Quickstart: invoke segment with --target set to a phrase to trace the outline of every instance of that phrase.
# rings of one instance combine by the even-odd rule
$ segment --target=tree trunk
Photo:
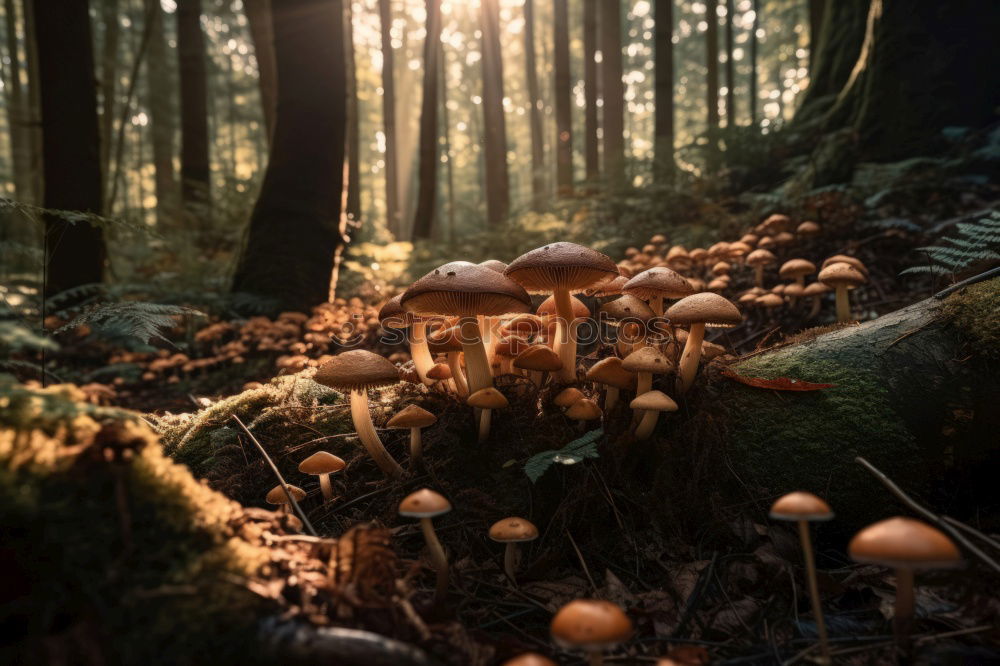
[[[383,115],[383,128],[385,143],[384,161],[386,220],[387,228],[395,238],[399,238],[401,233],[401,221],[399,205],[397,134],[395,103],[394,52],[392,46],[391,29],[392,19],[391,0],[379,0],[382,61]]]
[[[271,6],[278,81],[278,112],[272,149],[258,201],[252,213],[247,240],[234,281],[234,290],[273,299],[275,310],[306,310],[329,297],[335,252],[345,242],[339,228],[342,174],[346,133],[346,81],[343,42],[343,8],[340,0],[284,0]]]
[[[532,187],[533,207],[539,208],[544,201],[545,191],[544,140],[542,126],[541,106],[536,62],[534,24],[534,0],[525,0],[523,9],[525,25],[524,32],[526,58],[525,62],[529,104],[529,118],[531,134],[532,158]]]
[[[159,0],[146,0],[148,17],[151,22],[148,50],[147,77],[148,103],[152,144],[152,157],[155,174],[156,216],[158,227],[176,222],[179,200],[174,163],[175,111],[171,83],[174,79],[167,62],[167,46],[163,12]]]
[[[456,240],[455,218],[455,200],[453,160],[451,150],[450,124],[448,104],[448,86],[443,86],[441,92],[442,135],[443,141],[441,148],[444,157],[447,191],[447,242],[452,245]],[[447,81],[447,69],[443,44],[439,43],[440,81]]]
[[[823,22],[827,11],[828,0],[809,0],[809,35],[810,67],[813,63],[813,54],[817,51],[823,26]]]
[[[439,66],[441,26],[440,0],[426,0],[426,34],[424,48],[423,94],[420,119],[419,164],[418,174],[419,184],[417,206],[412,227],[412,239],[428,239],[432,237],[437,195],[437,168],[439,161],[438,126],[439,92]]]
[[[673,12],[674,0],[656,0],[654,12],[655,88],[654,154],[658,171],[667,178],[671,178],[674,168],[674,59],[672,38],[674,25]]]
[[[621,4],[619,0],[600,0],[600,24],[599,31],[602,59],[601,67],[603,103],[603,168],[607,177],[616,180],[624,180],[625,154],[624,129],[624,97],[621,22]]]
[[[599,117],[598,113],[599,85],[598,66],[596,60],[598,35],[597,26],[597,2],[583,2],[583,32],[585,115],[584,143],[586,180],[591,181],[597,179],[600,174],[600,153],[598,137]]]
[[[736,126],[735,85],[735,65],[733,57],[734,49],[734,27],[733,22],[735,11],[735,5],[734,0],[726,0],[726,18],[725,29],[726,63],[725,69],[726,81],[726,128],[730,129]]]
[[[708,142],[706,149],[706,166],[709,173],[714,172],[718,166],[718,138],[719,122],[718,99],[719,86],[718,29],[718,16],[717,12],[718,0],[707,0],[705,14],[707,26],[705,38],[706,52],[706,93],[707,127],[706,134]]]
[[[568,24],[568,0],[554,0],[554,87],[553,91],[556,122],[556,174],[557,192],[561,197],[570,194],[573,188],[573,175],[572,108],[569,33]],[[597,138],[595,126],[593,136],[595,147]],[[596,114],[596,104],[594,110]]]
[[[753,0],[753,6],[754,16],[751,27],[751,33],[749,39],[750,76],[749,87],[749,105],[751,126],[756,127],[757,123],[758,93],[758,70],[757,61],[758,45],[757,32],[759,24],[759,5],[758,0]]]
[[[44,202],[45,208],[100,213],[102,201],[100,162],[100,136],[88,0],[31,0],[34,4],[34,26],[38,55],[38,82],[40,93],[45,192]],[[100,228],[82,222],[72,223],[49,214],[46,218],[45,238],[46,264],[45,295],[50,296],[70,288],[102,281],[106,250]]]
[[[176,13],[177,19],[177,48],[179,63],[181,127],[182,140],[181,153],[181,192],[185,218],[185,225],[189,232],[204,224],[210,210],[210,175],[206,57],[203,32],[201,26],[201,0],[178,0]]]
[[[482,108],[483,106],[485,180],[487,223],[490,227],[496,227],[506,219],[510,205],[505,114],[503,104],[504,93],[502,55],[500,43],[499,9],[498,0],[481,0],[482,61],[483,81]]]
[[[111,162],[113,143],[115,108],[118,75],[117,70],[119,51],[120,33],[119,0],[101,0],[101,20],[104,27],[104,34],[101,63],[100,91],[101,97],[101,171],[106,176],[111,173]]]
[[[23,0],[25,45],[28,80],[27,108],[28,112],[28,130],[31,160],[30,172],[36,201],[44,201],[43,146],[41,112],[40,78],[35,23],[35,4],[33,0]]]
[[[4,78],[7,108],[7,118],[11,145],[13,176],[16,196],[23,203],[37,203],[31,164],[30,112],[27,95],[21,83],[21,66],[19,54],[17,29],[18,21],[15,0],[4,0],[5,15],[7,56],[9,60],[9,69]]]
[[[343,2],[345,13],[344,28],[345,34],[344,41],[348,96],[347,107],[347,143],[346,148],[347,160],[346,213],[349,220],[359,224],[362,214],[361,208],[360,151],[360,121],[353,32],[353,14],[350,0]]]
[[[255,58],[257,62],[261,102],[269,146],[273,135],[276,114],[277,94],[276,66],[274,50],[274,39],[271,15],[271,0],[244,0],[245,11],[254,48]]]

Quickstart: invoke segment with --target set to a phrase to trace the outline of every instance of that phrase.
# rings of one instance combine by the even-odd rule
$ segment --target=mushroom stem
[[[332,500],[333,494],[332,485],[330,479],[330,473],[318,475],[322,494],[324,498],[324,501],[328,501]]]
[[[754,267],[755,273],[755,286],[761,288],[762,288],[764,267],[763,264],[758,264]]]
[[[436,535],[431,518],[424,517],[420,519],[422,533],[431,555],[432,561],[437,572],[437,576],[434,603],[434,607],[440,607],[444,600],[447,592],[449,572],[447,557],[441,544]]]
[[[836,297],[836,308],[838,323],[846,322],[851,320],[850,306],[847,286],[843,284],[838,284],[835,289]]]
[[[365,390],[352,390],[350,396],[351,412],[354,425],[358,436],[369,454],[383,472],[390,478],[400,478],[403,474],[403,470],[387,451],[378,436],[371,419],[368,406],[368,398]]]
[[[461,340],[465,356],[467,371],[468,389],[471,394],[479,390],[493,386],[493,379],[488,358],[483,344],[481,331],[477,319],[472,317],[462,319],[461,328]]]
[[[452,379],[455,385],[457,395],[462,398],[467,397],[469,393],[467,380],[464,372],[461,366],[459,352],[456,351],[447,353],[447,362],[452,374]]]
[[[488,439],[491,425],[491,416],[492,410],[488,409],[482,409],[479,416],[479,429],[478,442],[481,443]]]
[[[418,464],[422,456],[422,441],[421,428],[415,427],[410,429],[410,462],[411,468],[417,464]]]
[[[516,582],[515,573],[517,561],[517,542],[508,542],[505,549],[504,564],[504,569],[511,582]]]
[[[648,303],[650,307],[657,316],[663,316],[663,297],[654,297],[649,299]]]
[[[423,321],[416,321],[410,328],[410,332],[411,336],[410,345],[411,356],[413,360],[415,369],[424,385],[430,386],[434,382],[427,377],[427,372],[433,367],[434,362],[429,350],[426,336],[427,322]]]
[[[558,354],[564,366],[556,374],[559,381],[570,383],[576,381],[576,352],[577,346],[573,325],[574,317],[571,296],[569,290],[563,289],[558,289],[553,292],[557,315],[557,327],[553,350]]]
[[[652,390],[652,381],[653,377],[652,373],[640,371],[637,374],[637,386],[635,395],[638,396],[643,394]],[[632,424],[633,426],[637,426],[643,414],[643,410],[634,410]]]
[[[684,393],[690,388],[696,376],[701,355],[702,343],[704,338],[705,324],[700,322],[693,322],[690,327],[689,332],[681,358],[679,366],[678,378],[679,392]]]
[[[807,319],[812,319],[816,317],[819,313],[821,308],[821,295],[814,295],[812,298],[812,305],[810,311],[807,316]]]
[[[588,656],[589,666],[603,666],[604,661],[603,657],[603,653],[599,650],[595,650],[590,652]]]
[[[658,421],[659,412],[655,410],[645,410],[634,433],[636,440],[643,440],[649,437],[652,433]]]
[[[816,623],[823,663],[830,664],[831,660],[827,633],[819,596],[817,579],[808,520],[798,520],[798,526],[800,539],[804,554],[812,610]]]
[[[618,404],[620,390],[618,387],[609,385],[606,390],[605,397],[605,402],[604,409],[606,413]]]
[[[914,614],[915,605],[914,588],[914,571],[910,568],[897,568],[896,573],[896,593],[893,624],[895,637],[899,646],[905,649],[908,643],[910,628]]]

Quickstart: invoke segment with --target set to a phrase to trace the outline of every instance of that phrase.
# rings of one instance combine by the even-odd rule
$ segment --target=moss
[[[1000,278],[972,285],[948,297],[942,307],[942,313],[952,321],[962,332],[964,336],[975,343],[977,355],[984,356],[993,359],[1000,359]]]

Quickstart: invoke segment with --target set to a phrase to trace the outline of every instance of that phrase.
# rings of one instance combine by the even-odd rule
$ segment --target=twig
[[[929,510],[919,504],[907,495],[881,471],[876,468],[863,457],[859,456],[854,460],[869,471],[895,496],[905,505],[912,510],[937,525],[957,541],[968,551],[977,557],[996,572],[1000,574],[1000,564],[982,551],[953,526]]]
[[[967,286],[995,277],[1000,276],[1000,266],[961,281],[945,289],[934,294],[934,298],[940,300],[957,291]]]
[[[982,540],[994,548],[1000,551],[1000,542],[967,524],[957,520],[949,516],[942,516],[942,519],[955,527],[966,531]]]
[[[567,528],[566,534],[575,552],[578,557],[584,572],[592,588],[596,593],[597,587],[583,556],[571,534]]]
[[[305,527],[312,536],[317,537],[319,536],[309,521],[306,515],[288,488],[288,484],[286,483],[277,467],[262,445],[243,423],[235,413],[232,418],[240,427],[256,446],[273,471],[295,511],[301,519]]]

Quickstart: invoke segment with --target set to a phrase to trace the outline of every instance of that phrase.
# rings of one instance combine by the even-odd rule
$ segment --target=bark
[[[500,44],[499,0],[481,0],[481,11],[483,89],[482,100],[484,131],[484,146],[486,206],[487,225],[495,227],[502,223],[508,215],[510,203],[505,114],[503,106],[504,93],[502,55]]]
[[[25,46],[28,75],[28,93],[27,97],[28,117],[28,129],[31,159],[30,172],[36,201],[42,201],[44,196],[43,151],[40,81],[35,23],[35,5],[33,0],[23,0]]]
[[[412,227],[412,239],[428,239],[432,237],[437,195],[437,168],[439,160],[438,129],[439,89],[439,68],[441,24],[440,0],[426,0],[426,35],[424,47],[423,97],[421,106],[418,174],[419,184],[417,206]]]
[[[102,200],[100,164],[100,138],[90,21],[87,0],[31,0],[34,4],[34,30],[38,53],[38,81],[40,92],[45,191],[44,204],[46,208],[100,213]],[[45,219],[46,260],[45,295],[49,296],[73,287],[102,282],[105,255],[103,236],[99,228],[82,222],[72,223],[51,215]]]
[[[344,241],[339,225],[346,124],[346,81],[343,42],[343,7],[338,0],[284,0],[272,7],[278,82],[278,108],[273,145],[260,194],[251,217],[247,241],[234,280],[234,290],[273,299],[275,310],[305,310],[328,299],[335,254]]]
[[[816,52],[823,26],[823,22],[827,11],[828,0],[809,0],[809,35],[810,65],[812,65],[812,54]]]
[[[379,0],[382,61],[383,117],[383,129],[385,140],[384,165],[385,183],[386,221],[388,230],[398,239],[401,233],[401,220],[399,206],[397,135],[395,104],[394,54],[390,30],[392,22],[391,0]]]
[[[386,636],[362,630],[338,627],[318,627],[302,623],[297,623],[278,618],[268,618],[260,623],[261,652],[269,659],[292,666],[303,666],[324,663],[340,666],[440,666],[440,662],[429,656],[418,647]]]
[[[158,225],[167,225],[176,220],[179,202],[179,195],[174,164],[175,110],[171,84],[174,78],[167,61],[167,46],[163,12],[159,0],[146,0],[148,17],[151,22],[148,47],[147,76],[148,103],[152,144],[152,158],[155,174],[156,217]]]
[[[254,52],[257,63],[261,102],[266,129],[266,134],[269,146],[272,138],[277,110],[277,75],[273,41],[274,39],[271,12],[271,0],[244,0],[245,11],[254,48]]]
[[[104,36],[101,61],[100,91],[101,95],[101,171],[106,175],[111,173],[111,160],[113,141],[115,106],[118,76],[117,71],[120,38],[119,0],[102,0],[101,5],[101,18],[104,28]]]
[[[822,27],[818,33],[811,31],[811,36],[815,35],[816,39],[810,53],[810,83],[802,97],[802,101],[794,119],[797,124],[814,119],[828,109],[847,81],[858,57],[863,39],[870,0],[838,0],[837,2],[825,3],[826,14],[821,23]]]
[[[443,142],[441,149],[444,160],[446,177],[447,193],[447,243],[454,243],[456,237],[455,218],[455,197],[453,163],[451,151],[450,124],[448,104],[448,86],[443,86],[441,92],[442,136]],[[443,44],[439,43],[440,81],[447,81],[447,69]]]
[[[607,177],[617,180],[624,179],[625,155],[624,128],[624,88],[623,79],[621,20],[621,4],[619,0],[601,0],[599,33],[602,57],[601,70],[603,101],[603,168]]]
[[[27,203],[35,203],[37,199],[32,175],[29,100],[21,81],[21,65],[18,44],[17,28],[18,22],[15,0],[4,0],[6,35],[6,50],[9,61],[9,70],[4,71],[4,88],[6,95],[7,115],[12,157],[13,178],[17,199]]]
[[[733,58],[734,46],[734,29],[733,20],[735,12],[735,5],[734,0],[726,0],[725,46],[726,50],[726,64],[725,68],[726,84],[726,129],[736,127],[735,86],[735,66]]]
[[[669,178],[674,169],[674,59],[672,38],[674,25],[673,10],[674,0],[658,0],[655,4],[654,46],[655,52],[655,122],[654,126],[655,148],[655,156],[657,167]]]
[[[584,134],[585,171],[587,180],[594,180],[600,176],[600,153],[598,137],[599,117],[598,113],[599,83],[598,66],[595,59],[597,48],[597,2],[583,2],[584,89],[585,97],[585,123]]]
[[[177,19],[177,48],[179,64],[181,128],[181,193],[186,225],[190,231],[194,231],[196,219],[204,221],[210,210],[210,175],[206,57],[203,32],[201,26],[201,0],[178,0],[176,13]]]
[[[556,174],[557,194],[564,196],[572,192],[573,187],[572,140],[572,108],[568,18],[568,0],[554,0],[554,104],[556,120]],[[595,126],[593,139],[595,147],[597,138]],[[595,3],[585,3],[591,5]],[[594,110],[596,114],[596,104]]]
[[[709,171],[714,171],[718,165],[718,137],[719,121],[718,100],[719,84],[718,49],[718,21],[717,10],[718,0],[707,0],[706,5],[706,17],[707,27],[705,39],[706,51],[706,95],[707,127],[706,134],[708,142],[706,150],[706,164]]]
[[[750,116],[751,126],[757,127],[758,87],[758,68],[757,63],[758,45],[757,32],[760,18],[759,13],[759,4],[758,0],[753,0],[753,6],[754,16],[751,27],[751,33],[749,39],[749,51],[750,65],[749,98]]]
[[[346,149],[347,159],[346,212],[348,219],[359,224],[361,217],[360,121],[353,33],[353,14],[350,0],[345,0],[344,5],[345,13],[344,30],[345,56],[348,91],[347,114],[348,123],[347,128],[348,135]]]
[[[525,25],[524,31],[526,76],[529,101],[529,119],[531,134],[532,162],[532,187],[533,207],[538,208],[543,203],[545,194],[544,139],[542,129],[542,113],[537,72],[535,45],[535,39],[534,0],[524,0],[523,8]]]

